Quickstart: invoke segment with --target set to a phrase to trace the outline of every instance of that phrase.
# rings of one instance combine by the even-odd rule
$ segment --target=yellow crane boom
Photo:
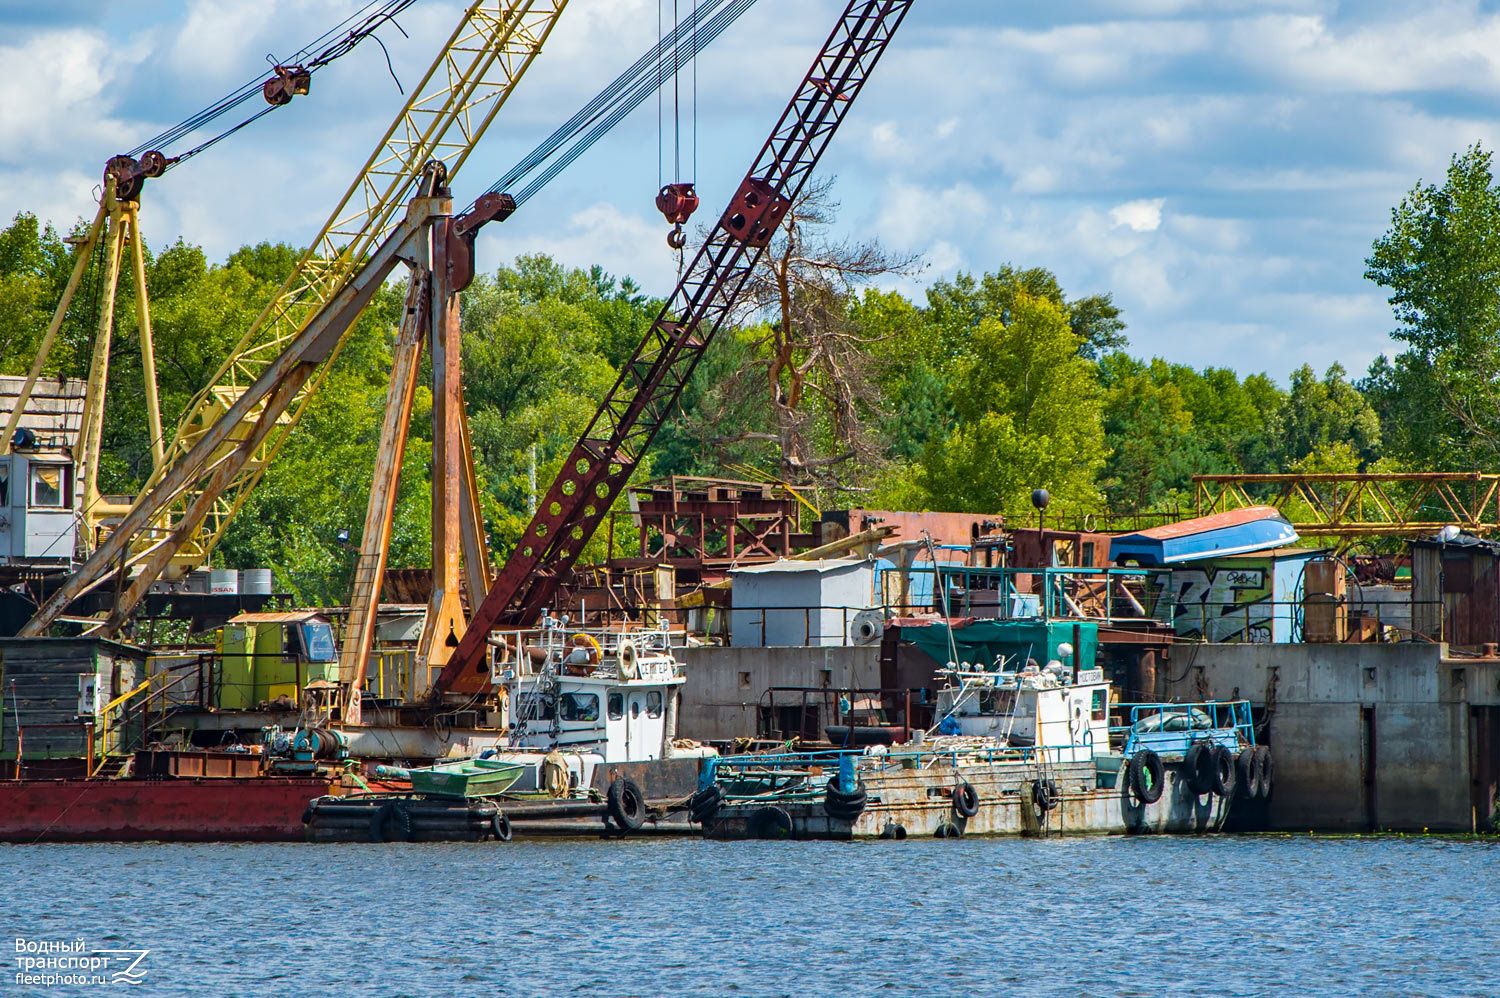
[[[568,0],[474,0],[426,73],[288,279],[233,350],[213,381],[190,403],[162,462],[131,506],[114,511],[122,536],[103,543],[21,631],[22,635],[41,635],[68,603],[115,574],[135,574],[135,581],[117,600],[106,632],[125,619],[153,580],[169,571],[178,576],[202,564],[287,438],[329,370],[354,320],[376,290],[365,280],[357,288],[349,285],[410,220],[403,209],[430,162],[442,161],[450,180],[540,51]],[[299,342],[307,342],[315,326],[321,328],[315,352],[302,351],[296,364],[283,363]]]

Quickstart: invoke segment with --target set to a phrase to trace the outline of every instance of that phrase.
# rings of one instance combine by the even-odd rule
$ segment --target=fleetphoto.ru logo
[[[88,949],[86,941],[81,938],[67,942],[30,940],[18,937],[15,942],[15,983],[22,986],[133,985],[142,983],[147,973],[144,963],[149,949]]]

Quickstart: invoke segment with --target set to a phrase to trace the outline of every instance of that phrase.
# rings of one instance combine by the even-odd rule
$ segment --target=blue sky
[[[1356,376],[1390,344],[1391,313],[1380,290],[1362,279],[1363,260],[1402,195],[1419,179],[1439,179],[1451,155],[1477,140],[1493,147],[1500,128],[1500,16],[1495,3],[1298,0],[1122,0],[1115,2],[920,0],[821,167],[838,178],[841,235],[923,255],[926,271],[898,285],[913,294],[937,278],[1009,264],[1052,268],[1071,295],[1110,291],[1123,308],[1134,353],[1284,376],[1298,365],[1341,362]],[[4,0],[0,23],[0,217],[28,209],[61,224],[91,213],[102,164],[262,72],[267,54],[291,52],[360,5],[347,0]],[[314,90],[148,187],[142,227],[157,246],[179,237],[204,245],[214,259],[249,241],[308,242],[402,102],[378,48],[368,44],[315,77]],[[641,109],[502,226],[491,226],[481,241],[481,266],[492,268],[522,252],[548,252],[573,265],[601,264],[659,294],[671,289],[676,268],[652,201],[657,184],[657,123],[654,104]],[[728,198],[839,11],[836,0],[763,0],[701,58],[697,182],[710,218]],[[465,204],[656,39],[657,0],[573,0],[549,45],[455,182],[455,198]],[[400,20],[409,37],[382,31],[399,79],[411,87],[457,20],[457,3],[422,0]]]

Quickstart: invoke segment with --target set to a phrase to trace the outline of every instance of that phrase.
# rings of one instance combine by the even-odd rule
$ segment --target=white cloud
[[[1160,228],[1162,221],[1162,213],[1165,202],[1164,198],[1134,200],[1118,205],[1110,210],[1109,215],[1115,225],[1126,227],[1137,232],[1150,232]]]

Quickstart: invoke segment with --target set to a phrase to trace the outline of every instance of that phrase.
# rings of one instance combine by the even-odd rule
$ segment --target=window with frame
[[[36,508],[65,508],[65,468],[60,465],[50,465],[32,464],[31,469],[31,507]]]
[[[599,714],[599,698],[596,694],[566,693],[559,698],[559,716],[562,721],[597,721]]]
[[[1106,690],[1094,690],[1092,694],[1091,711],[1091,719],[1095,721],[1101,721],[1106,719],[1107,715],[1107,697]]]
[[[663,696],[661,692],[657,691],[652,691],[647,693],[646,703],[648,716],[654,718],[662,716],[663,710]]]
[[[624,716],[624,704],[623,695],[619,693],[611,693],[608,698],[608,716],[610,720],[621,720]]]

